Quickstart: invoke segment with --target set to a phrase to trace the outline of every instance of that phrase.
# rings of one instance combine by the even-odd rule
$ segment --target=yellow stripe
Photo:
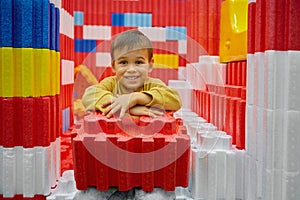
[[[3,48],[0,48],[0,76],[1,80],[0,85],[0,97],[27,97],[52,96],[60,93],[60,53],[53,50],[45,49],[21,48],[16,48],[7,47]]]
[[[0,86],[0,96],[2,96],[2,94],[5,94],[11,97],[14,92],[15,88],[14,87],[13,88],[15,80],[14,74],[15,76],[14,68],[10,67],[14,65],[13,62],[13,53],[12,48],[7,48],[3,47],[5,48],[0,48],[0,81],[1,79]]]
[[[175,54],[155,54],[153,55],[154,61],[154,68],[167,68],[178,69],[179,61],[179,56]]]

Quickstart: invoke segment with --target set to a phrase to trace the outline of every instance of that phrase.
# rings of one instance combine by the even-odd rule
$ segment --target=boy
[[[137,30],[129,30],[118,35],[111,45],[111,50],[112,68],[115,76],[108,77],[102,80],[99,84],[88,87],[83,96],[82,101],[87,110],[98,110],[108,117],[118,114],[119,118],[123,118],[127,112],[132,115],[147,115],[153,117],[163,114],[163,110],[176,111],[180,109],[181,103],[178,93],[174,90],[166,86],[161,80],[149,77],[148,74],[152,69],[154,63],[152,45],[150,41],[144,34]],[[129,199],[134,196],[137,199],[175,199],[175,192],[167,192],[155,187],[154,192],[150,193],[144,192],[140,189],[134,189],[127,192],[121,192],[117,191],[108,199]]]
[[[120,34],[113,42],[111,46],[111,50],[112,68],[115,75],[104,79],[98,85],[94,85],[86,89],[82,99],[83,103],[87,110],[100,110],[105,116],[110,117],[119,112],[119,117],[122,119],[127,111],[133,115],[146,115],[154,117],[163,113],[159,110],[150,108],[160,108],[164,110],[177,111],[181,106],[181,102],[178,93],[174,90],[166,86],[161,80],[148,77],[148,73],[152,71],[153,63],[153,54],[152,45],[149,39],[144,34],[137,30],[130,30]]]

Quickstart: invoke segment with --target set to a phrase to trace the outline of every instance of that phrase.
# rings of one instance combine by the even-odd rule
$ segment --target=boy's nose
[[[128,67],[127,71],[135,71],[136,70],[136,66],[133,64],[129,64]]]

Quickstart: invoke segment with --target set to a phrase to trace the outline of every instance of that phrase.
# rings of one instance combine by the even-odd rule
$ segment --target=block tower
[[[0,127],[0,199],[4,199],[8,198],[19,199],[25,198],[30,199],[45,199],[59,175],[60,164],[59,113],[60,73],[59,31],[60,17],[59,9],[52,3],[47,0],[13,0],[11,1],[1,0],[0,5],[1,12],[0,17],[1,22],[0,51],[0,114],[1,118]]]

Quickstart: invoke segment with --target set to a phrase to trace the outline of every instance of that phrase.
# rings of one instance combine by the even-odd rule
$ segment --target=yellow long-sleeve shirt
[[[102,80],[99,84],[90,86],[86,89],[82,99],[83,104],[87,110],[100,110],[102,113],[105,109],[101,106],[109,100],[113,97],[113,96],[130,93],[125,90],[119,86],[116,76],[111,76]],[[144,106],[149,106],[149,107],[153,106],[158,105],[164,109],[170,111],[176,111],[180,109],[181,105],[181,101],[179,96],[176,90],[170,88],[159,79],[153,78],[148,78],[145,82],[143,86],[139,88],[136,92],[142,92],[151,96],[153,101]]]

